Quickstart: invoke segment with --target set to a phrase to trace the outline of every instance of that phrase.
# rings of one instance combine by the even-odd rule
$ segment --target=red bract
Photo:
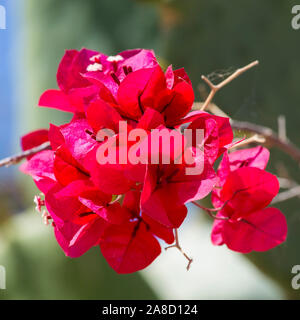
[[[218,245],[226,244],[229,249],[243,253],[248,253],[252,251],[267,251],[279,245],[286,240],[287,230],[287,225],[285,217],[278,208],[266,208],[251,213],[244,219],[232,221],[216,220],[214,223],[211,237],[213,244]],[[223,217],[221,212],[217,217]]]
[[[171,245],[175,240],[178,248],[178,238],[174,236],[174,230],[180,227],[187,215],[186,204],[203,198],[211,193],[213,203],[219,213],[213,227],[212,240],[216,245],[226,244],[230,249],[241,252],[260,251],[267,250],[281,243],[286,238],[286,220],[278,209],[266,207],[278,192],[279,186],[276,177],[264,171],[270,154],[265,148],[260,147],[228,153],[233,144],[233,134],[229,119],[200,111],[190,112],[194,101],[194,94],[191,82],[184,69],[173,70],[172,65],[164,72],[157,62],[153,51],[140,49],[124,51],[114,56],[107,56],[99,52],[83,49],[66,51],[57,71],[58,90],[47,90],[40,98],[39,105],[74,113],[72,120],[60,126],[50,125],[49,130],[37,130],[23,137],[21,143],[25,151],[49,141],[50,148],[27,158],[27,162],[20,167],[23,172],[30,175],[45,198],[36,197],[38,211],[42,210],[45,222],[51,219],[57,241],[67,256],[79,257],[92,247],[99,245],[103,255],[111,267],[118,273],[130,273],[143,269],[153,262],[161,252],[160,241]],[[217,175],[213,167],[216,161],[224,153]],[[203,139],[198,139],[199,129],[203,134]]]
[[[54,231],[56,239],[59,244],[67,256],[74,258],[78,257],[82,255],[92,247],[98,244],[101,237],[105,229],[106,225],[100,218],[95,217],[95,219],[83,225],[79,225],[71,222],[66,222],[60,227],[54,225]]]
[[[189,79],[183,70],[175,71],[173,73],[172,69],[168,69],[167,77],[163,72],[160,66],[155,66],[157,67],[146,69],[142,69],[129,74],[120,85],[117,97],[118,101],[118,105],[116,106],[122,115],[129,119],[136,120],[140,119],[147,108],[151,108],[156,110],[161,113],[164,117],[165,122],[168,127],[172,127],[179,122],[181,118],[185,116],[190,110],[194,101],[194,93]]]
[[[106,100],[113,99],[114,93],[117,89],[117,85],[114,79],[120,81],[126,76],[128,67],[130,71],[156,66],[157,63],[153,51],[140,49],[124,51],[117,55],[109,57],[101,53],[85,49],[79,51],[75,50],[67,50],[59,66],[57,74],[57,82],[60,90],[48,90],[40,97],[39,105],[58,109],[64,111],[77,113],[83,112],[89,101],[92,101],[94,98],[101,97]]]
[[[29,133],[25,135],[21,138],[21,146],[24,151],[29,150],[33,148],[41,145],[49,140],[48,135],[48,130],[44,129],[40,129]],[[26,158],[28,159],[32,158],[30,156]]]
[[[200,174],[190,176],[186,174],[186,165],[154,165],[150,164],[148,165],[141,199],[141,208],[144,213],[154,220],[167,227],[178,228],[186,217],[187,211],[185,204],[192,201],[202,199],[210,193],[216,181],[214,172],[209,163],[205,162],[203,165],[203,170]]]
[[[114,194],[121,194],[127,192],[137,183],[143,183],[145,174],[146,167],[143,163],[134,164],[129,161],[129,150],[137,142],[128,140],[128,136],[133,128],[133,126],[137,129],[144,129],[147,135],[151,130],[161,126],[164,122],[161,114],[155,110],[150,108],[146,110],[139,121],[131,125],[124,123],[124,130],[120,132],[118,127],[121,119],[116,110],[101,101],[97,101],[89,107],[94,110],[89,114],[87,119],[90,124],[94,124],[94,132],[102,128],[102,124],[96,124],[96,119],[103,119],[102,123],[106,124],[106,129],[112,129],[116,134],[110,137],[102,143],[101,148],[109,148],[112,152],[111,158],[107,155],[103,164],[99,162],[100,158],[98,151],[99,143],[85,156],[85,167],[89,170],[93,182],[102,190]],[[98,106],[103,105],[106,111],[106,115],[99,117],[102,114]],[[126,160],[126,164],[122,163],[121,159]],[[107,113],[113,115],[107,118]],[[92,118],[91,114],[98,115]],[[147,143],[148,139],[143,143]],[[81,141],[85,143],[83,139]],[[126,144],[123,144],[125,140]]]
[[[43,151],[35,155],[27,162],[21,165],[20,170],[25,173],[31,175],[34,181],[41,192],[46,193],[54,185],[56,180],[53,169],[54,161],[54,152],[51,150],[47,151]]]
[[[141,222],[138,221],[134,222],[130,222],[126,225],[118,226],[112,226],[106,229],[106,234],[104,234],[103,240],[100,240],[100,248],[103,255],[107,260],[111,267],[119,273],[130,273],[144,268],[150,264],[161,252],[160,245],[153,235],[147,230],[147,226]]]
[[[228,176],[231,172],[243,167],[253,167],[258,168],[263,170],[266,168],[269,158],[269,151],[265,148],[258,146],[258,147],[247,149],[238,150],[230,153],[225,153],[217,171],[218,182],[215,188],[212,193],[212,201],[215,207],[219,207],[222,205],[222,201],[220,201],[220,189],[224,184]]]
[[[232,129],[230,125],[229,118],[212,115],[206,112],[197,111],[191,113],[183,119],[182,123],[189,123],[187,128],[193,130],[193,145],[196,146],[196,129],[202,129],[204,132],[202,144],[204,149],[205,156],[212,165],[218,157],[227,150],[227,148],[232,142],[233,138],[233,134]]]
[[[225,220],[216,220],[213,227],[212,236],[213,243],[217,245],[225,244],[231,249],[239,252],[246,253],[253,250],[258,251],[264,251],[270,249],[283,242],[286,238],[287,228],[285,217],[277,208],[264,208],[269,204],[279,191],[279,184],[277,178],[273,175],[261,169],[250,167],[244,167],[236,170],[229,174],[223,187],[220,194],[220,201],[223,205],[222,210],[218,213],[217,217]]]
[[[221,202],[226,203],[227,212],[232,211],[231,217],[238,218],[256,210],[267,206],[277,194],[279,190],[279,182],[275,176],[261,169],[249,167],[240,168],[229,174],[221,191],[220,198]]]

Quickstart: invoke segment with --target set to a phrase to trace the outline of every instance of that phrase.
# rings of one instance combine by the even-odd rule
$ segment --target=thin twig
[[[0,160],[0,167],[6,166],[7,167],[17,164],[28,157],[28,156],[32,156],[42,151],[50,149],[50,142],[46,142],[38,146],[33,148],[25,151],[16,155],[8,157],[2,160]]]
[[[266,139],[263,137],[257,134],[254,134],[254,135],[247,139],[243,140],[242,141],[235,144],[231,147],[229,149],[231,150],[235,148],[240,148],[238,147],[249,145],[247,144],[255,143],[262,144],[266,142]]]
[[[212,213],[214,212],[218,212],[224,208],[225,204],[220,208],[207,208],[194,201],[191,202],[191,203],[203,210],[205,212],[212,218],[216,220],[227,220],[230,218],[226,217],[219,217]]]
[[[246,71],[259,64],[257,60],[253,62],[242,68],[237,69],[234,73],[220,83],[216,85],[213,84],[206,76],[202,75],[202,80],[204,80],[210,88],[211,90],[200,110],[203,111],[206,109],[211,102],[213,98],[217,92],[219,90]]]
[[[270,128],[255,124],[248,122],[241,121],[231,120],[231,125],[233,129],[238,130],[245,131],[258,134],[258,135],[263,136],[266,140],[266,144],[270,144],[276,147],[284,152],[290,156],[296,161],[300,164],[300,149],[286,138],[285,140],[280,139],[280,137],[271,129]]]
[[[278,135],[271,129],[267,127],[252,123],[244,121],[239,121],[231,119],[231,125],[234,130],[246,131],[246,132],[258,134],[266,139],[265,143],[276,147],[284,152],[293,158],[300,166],[300,149],[295,145],[284,135],[284,139]],[[210,103],[208,107],[213,114],[220,116],[224,116],[224,113],[219,107],[212,103]],[[201,110],[204,104],[198,102],[194,102],[193,110]]]
[[[187,271],[189,270],[191,265],[193,261],[193,259],[188,256],[182,249],[179,243],[178,232],[178,231],[176,228],[174,232],[175,234],[175,244],[167,247],[164,249],[167,250],[171,248],[175,248],[179,250],[188,261],[187,270]]]

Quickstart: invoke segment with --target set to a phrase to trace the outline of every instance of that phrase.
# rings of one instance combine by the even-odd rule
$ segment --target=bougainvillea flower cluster
[[[79,257],[92,247],[99,246],[102,254],[112,268],[119,273],[130,273],[143,269],[153,262],[161,252],[162,243],[171,244],[175,241],[174,232],[181,226],[187,215],[186,204],[202,199],[211,194],[216,213],[212,231],[212,242],[216,245],[226,244],[232,250],[244,253],[271,249],[285,240],[287,231],[285,217],[277,208],[266,208],[279,191],[278,178],[265,171],[269,156],[269,151],[261,147],[230,152],[234,137],[229,119],[200,111],[191,112],[194,101],[194,94],[191,82],[184,69],[173,70],[171,65],[164,71],[158,63],[153,51],[140,49],[124,51],[114,56],[107,56],[99,52],[83,49],[66,51],[57,71],[58,89],[45,91],[40,98],[39,106],[54,108],[74,114],[71,121],[60,126],[51,124],[48,130],[43,129],[32,132],[22,138],[22,149],[27,150],[49,141],[51,147],[28,158],[21,168],[24,173],[31,175],[42,195],[35,197],[37,209],[42,212],[44,220],[52,223],[56,240],[68,257]],[[147,137],[144,143],[151,141],[154,128],[165,132],[176,131],[179,136],[183,127],[191,130],[193,138],[188,148],[195,163],[177,162],[178,154],[172,154],[170,163],[166,164],[159,161],[155,163],[100,163],[97,154],[100,146],[111,145],[129,135],[136,129],[144,129]],[[121,154],[129,152],[130,141],[126,146],[114,146],[120,161]],[[198,174],[188,175],[186,169],[199,164],[204,168]],[[97,139],[100,130],[111,130],[115,133],[103,140]],[[204,131],[200,146],[195,137],[197,128]],[[163,156],[164,148],[158,148],[158,160]],[[216,161],[223,155],[218,171],[215,168]],[[121,121],[125,122],[126,133],[118,126]],[[195,150],[200,149],[201,157]]]

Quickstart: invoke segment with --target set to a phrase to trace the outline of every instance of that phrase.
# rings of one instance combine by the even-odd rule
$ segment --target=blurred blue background
[[[12,21],[12,8],[9,1],[5,0],[0,2],[0,4],[4,6],[6,10],[6,23],[7,29],[0,31],[1,40],[0,45],[0,56],[1,66],[0,81],[1,84],[0,89],[1,103],[0,114],[0,142],[1,146],[0,153],[1,158],[5,157],[13,151],[13,142],[12,135],[13,137],[14,114],[16,106],[13,97],[16,93],[14,90],[13,81],[15,68],[13,62],[13,53],[14,37],[17,31],[16,21]],[[7,174],[2,169],[0,175]]]

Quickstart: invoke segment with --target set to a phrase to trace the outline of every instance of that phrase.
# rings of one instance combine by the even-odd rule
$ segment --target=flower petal
[[[103,219],[97,218],[91,222],[81,226],[70,222],[65,222],[62,227],[55,226],[54,231],[57,241],[67,256],[74,258],[78,257],[82,255],[92,247],[98,244],[101,237],[107,225]]]
[[[45,129],[38,129],[40,130],[33,131],[21,137],[21,146],[23,151],[28,150],[41,145],[45,142],[49,141],[49,139],[48,135],[49,131]],[[32,156],[30,156],[26,158],[31,160]]]
[[[130,73],[123,81],[120,85],[118,92],[119,112],[130,119],[138,120],[141,116],[143,111],[140,105],[140,98],[147,84],[150,79],[153,72],[154,72],[154,68],[149,68],[147,69],[143,69]]]
[[[287,233],[287,226],[286,219],[279,209],[275,208],[267,208],[252,213],[245,219],[236,222],[222,221],[215,223],[212,238],[214,244],[219,245],[224,243],[232,250],[243,253],[248,253],[252,251],[266,251],[271,249],[285,241]],[[222,228],[221,232],[222,236],[223,242],[220,241],[221,237],[217,237],[220,228]]]
[[[98,99],[89,105],[86,112],[87,120],[89,124],[93,129],[96,135],[100,129],[112,129],[116,134],[119,130],[119,121],[122,121],[122,119],[118,112],[112,107],[101,99]]]
[[[243,167],[245,168],[240,168],[230,174],[227,179],[221,192],[221,200],[223,203],[227,202],[226,207],[227,212],[232,211],[234,216],[230,216],[233,218],[243,217],[252,212],[263,208],[267,206],[277,194],[279,190],[279,183],[276,176],[261,169],[249,167]]]
[[[143,223],[137,222],[132,222],[127,224],[118,226],[117,225],[113,225],[107,228],[100,242],[100,248],[103,255],[111,267],[118,273],[123,274],[135,272],[145,268],[154,261],[161,252],[160,246],[158,242],[149,231],[147,231],[146,227]]]

